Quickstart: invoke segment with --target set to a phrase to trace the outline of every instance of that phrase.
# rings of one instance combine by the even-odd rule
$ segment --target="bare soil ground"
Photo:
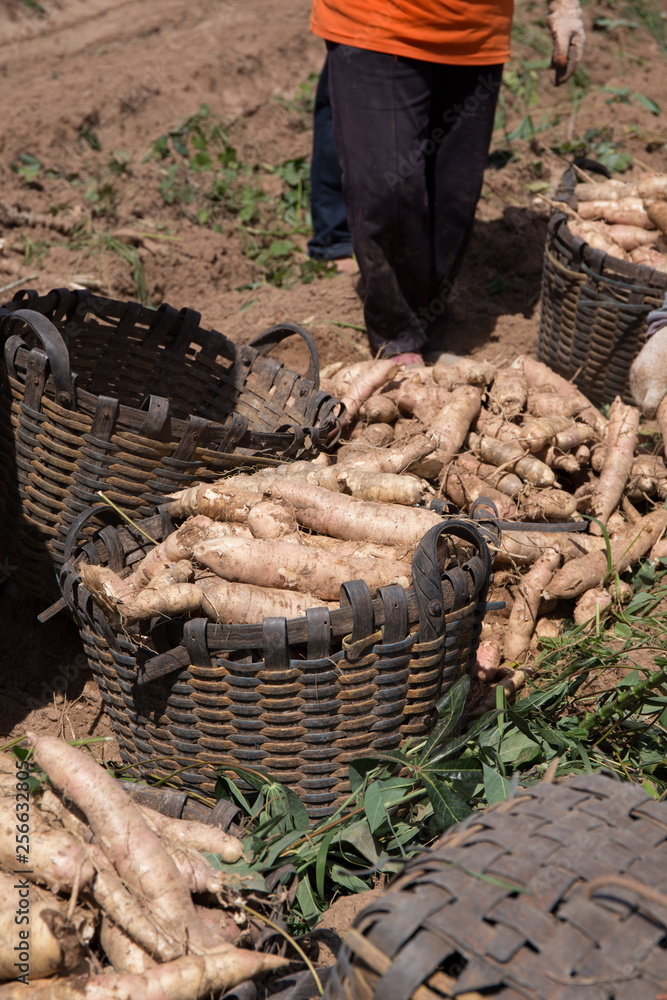
[[[0,136],[0,301],[10,297],[14,286],[47,290],[76,283],[116,298],[138,298],[137,268],[144,273],[147,301],[199,309],[206,323],[242,343],[276,321],[292,320],[310,327],[316,338],[322,364],[366,352],[358,277],[351,274],[272,284],[248,253],[248,233],[233,213],[219,213],[215,227],[202,220],[180,188],[184,166],[149,156],[155,141],[206,104],[269,201],[280,196],[284,184],[272,170],[287,160],[310,156],[311,132],[307,100],[323,60],[323,43],[308,33],[309,0],[100,0],[0,0],[0,77],[3,97]],[[666,136],[650,102],[667,107],[667,76],[658,42],[643,26],[593,30],[593,17],[615,17],[619,3],[584,7],[590,35],[585,65],[590,81],[577,90],[553,90],[533,38],[546,39],[540,11],[531,0],[518,0],[517,23],[520,28],[504,96],[506,119],[494,138],[494,153],[511,150],[513,157],[496,156],[488,171],[476,226],[454,302],[450,349],[506,359],[536,349],[541,267],[549,209],[535,194],[553,195],[568,159],[564,144],[589,134],[589,144],[616,143],[634,156],[634,169],[665,169]],[[10,579],[0,602],[0,736],[10,740],[32,728],[75,738],[111,735],[76,632],[63,615],[40,627],[34,616],[43,608],[13,587]],[[293,368],[306,365],[301,347],[287,344],[281,357]],[[59,234],[47,220],[75,219],[79,231]],[[506,137],[529,117],[535,129],[509,141]],[[119,759],[113,740],[98,751],[107,760]],[[292,239],[302,253],[308,235],[301,229]],[[119,244],[136,255],[120,254]]]

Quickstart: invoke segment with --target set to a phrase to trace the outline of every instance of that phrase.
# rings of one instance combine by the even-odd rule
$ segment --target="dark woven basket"
[[[474,817],[442,838],[432,850],[411,861],[387,892],[359,914],[344,941],[324,995],[326,1000],[432,1000],[463,995],[474,1000],[655,1000],[667,987],[667,803],[652,800],[640,785],[621,783],[599,775],[584,775],[559,786],[544,784],[520,790],[517,797]]]
[[[662,304],[667,288],[667,275],[647,267],[620,260],[593,248],[569,231],[565,214],[556,211],[550,220],[544,258],[542,285],[542,304],[537,354],[538,359],[575,384],[596,405],[610,403],[618,394],[628,403],[634,403],[627,384],[630,366],[645,342],[646,318],[649,312]]]
[[[75,517],[98,501],[99,489],[133,518],[150,516],[167,494],[196,482],[212,481],[232,466],[270,464],[280,459],[310,457],[336,436],[340,403],[320,390],[317,349],[310,332],[289,323],[268,328],[247,345],[236,345],[221,333],[201,327],[199,312],[162,305],[156,310],[95,296],[86,291],[55,290],[43,297],[24,290],[0,310],[0,337],[4,343],[3,379],[0,388],[0,459],[4,471],[0,492],[0,534],[5,536],[9,563],[16,565],[19,582],[33,595],[52,599],[58,596],[54,567],[62,565],[66,535]],[[293,333],[303,337],[311,359],[304,377],[265,355]]]
[[[492,569],[488,546],[477,524],[452,516],[425,533],[413,560],[413,589],[393,585],[379,590],[375,600],[362,579],[341,586],[341,609],[311,608],[302,619],[269,618],[253,625],[219,625],[203,619],[146,622],[134,628],[110,625],[83,585],[75,564],[82,559],[109,566],[119,574],[142,558],[150,547],[144,535],[130,526],[106,527],[80,549],[75,545],[86,515],[69,531],[67,560],[60,574],[61,590],[75,619],[124,759],[137,776],[173,776],[176,783],[213,794],[217,769],[227,764],[256,768],[296,790],[313,818],[330,814],[349,793],[348,763],[372,751],[398,748],[407,737],[426,734],[436,718],[436,703],[454,681],[470,671],[478,643]],[[157,541],[175,529],[164,504],[159,515],[140,526]],[[440,571],[444,547],[465,563]]]

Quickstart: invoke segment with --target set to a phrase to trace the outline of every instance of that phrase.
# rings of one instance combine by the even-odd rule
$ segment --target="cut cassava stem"
[[[609,516],[619,503],[631,474],[639,424],[640,412],[638,408],[624,404],[617,396],[610,406],[606,454],[598,482],[591,501],[591,513],[605,526]],[[601,534],[600,524],[593,522],[590,529],[593,534]]]

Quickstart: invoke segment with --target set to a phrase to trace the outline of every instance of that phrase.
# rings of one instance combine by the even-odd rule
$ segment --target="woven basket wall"
[[[634,403],[627,387],[630,367],[645,342],[647,314],[662,305],[667,288],[667,275],[647,267],[620,260],[593,248],[569,231],[565,214],[556,212],[550,220],[544,258],[542,285],[542,303],[537,354],[538,359],[575,384],[596,405],[610,403],[618,394],[628,403]]]
[[[346,937],[325,991],[325,1000],[440,1000],[464,995],[472,1000],[656,1000],[667,988],[667,803],[653,801],[641,786],[597,775],[582,775],[562,785],[542,784],[519,790],[516,797],[473,817],[441,838],[432,849],[410,862],[385,893],[359,914]]]
[[[78,291],[56,290],[40,298],[35,292],[21,292],[0,311],[0,340],[4,345],[4,361],[0,391],[0,458],[4,472],[0,488],[0,529],[20,583],[36,597],[58,597],[54,568],[62,564],[66,535],[75,517],[98,501],[100,490],[133,518],[149,516],[167,494],[196,482],[214,480],[231,467],[274,463],[278,459],[310,457],[336,438],[340,403],[320,390],[316,344],[308,331],[288,323],[271,327],[246,345],[237,345],[217,331],[202,327],[199,313],[189,309],[178,311],[165,304],[155,310]],[[293,333],[303,337],[311,363],[303,377],[266,354]]]
[[[374,600],[364,580],[351,581],[341,587],[341,609],[311,608],[302,619],[268,618],[254,625],[220,625],[201,619],[146,622],[131,628],[110,625],[83,585],[75,564],[82,559],[108,566],[120,574],[144,556],[150,545],[143,534],[129,526],[104,528],[81,549],[75,544],[81,524],[74,524],[69,535],[68,560],[60,572],[61,589],[77,624],[125,763],[136,765],[134,775],[160,777],[174,774],[177,784],[213,794],[217,768],[229,764],[257,768],[297,791],[313,818],[330,814],[349,793],[348,764],[372,751],[398,748],[407,737],[426,734],[435,722],[437,701],[457,679],[470,671],[479,640],[491,570],[490,550],[474,522],[450,517],[426,533],[413,559],[413,589],[393,585],[380,589]],[[159,515],[141,525],[157,541],[174,529],[164,506]],[[441,565],[443,547],[451,554],[446,572]],[[468,561],[457,566],[465,551]],[[444,538],[460,541],[443,545]]]

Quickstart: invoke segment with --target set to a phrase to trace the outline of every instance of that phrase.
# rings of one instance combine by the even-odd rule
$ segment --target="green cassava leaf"
[[[317,904],[308,875],[306,874],[301,876],[297,890],[296,896],[304,921],[310,928],[319,920],[321,913],[321,907]]]
[[[438,721],[423,748],[421,756],[421,761],[427,761],[433,749],[441,743],[458,724],[463,713],[470,689],[470,678],[465,675],[454,683],[447,693],[437,702]]]
[[[473,811],[468,803],[460,796],[441,781],[437,780],[432,774],[425,770],[422,775],[424,785],[433,809],[434,818],[439,833],[468,817]]]
[[[507,798],[511,786],[511,782],[485,764],[483,764],[484,785],[486,800],[488,805],[492,805]]]

